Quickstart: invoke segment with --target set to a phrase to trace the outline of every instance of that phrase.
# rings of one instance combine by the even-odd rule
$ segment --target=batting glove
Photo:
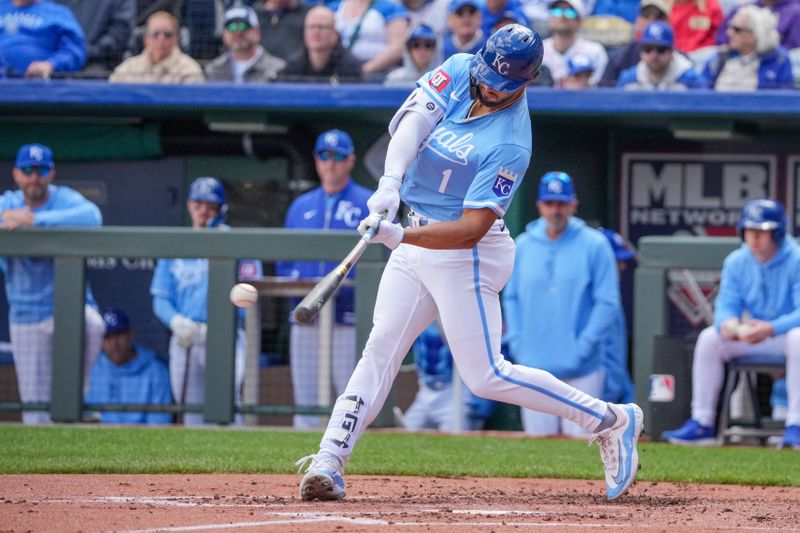
[[[178,343],[181,347],[188,348],[193,344],[200,331],[200,324],[180,314],[176,314],[170,321],[170,328]]]
[[[380,215],[376,213],[372,213],[360,222],[358,229],[359,233],[363,235],[371,228],[377,225],[378,229],[370,241],[372,243],[380,243],[385,245],[389,248],[393,250],[398,247],[402,241],[404,234],[403,228],[398,224],[393,224],[385,219],[382,219]]]
[[[379,180],[378,188],[367,201],[367,206],[370,213],[377,213],[386,212],[386,220],[390,221],[394,221],[400,204],[400,199],[399,192],[402,182],[401,178],[395,176],[385,175]]]

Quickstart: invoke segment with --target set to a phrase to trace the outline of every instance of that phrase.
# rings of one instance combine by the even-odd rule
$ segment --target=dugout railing
[[[95,229],[50,229],[34,228],[10,232],[0,232],[0,249],[4,257],[53,257],[55,265],[53,379],[50,405],[39,404],[25,405],[18,402],[0,402],[0,411],[19,411],[23,409],[47,409],[55,422],[77,422],[81,420],[83,409],[83,337],[84,318],[86,267],[87,257],[209,258],[207,359],[205,373],[206,386],[202,412],[207,423],[232,423],[236,413],[292,412],[292,406],[247,406],[236,408],[232,394],[234,378],[235,310],[228,296],[237,274],[237,259],[248,258],[271,262],[278,260],[339,261],[357,241],[353,235],[316,231],[290,231],[279,229],[234,229],[225,232],[195,231],[188,228],[141,227],[106,227]],[[357,354],[362,351],[369,333],[378,283],[388,255],[384,246],[368,247],[359,262],[356,283]],[[377,423],[391,422],[391,400],[381,415]],[[148,410],[183,411],[181,406],[150,406]],[[108,406],[118,410],[139,409],[146,406]],[[186,411],[199,410],[197,406],[187,406]]]

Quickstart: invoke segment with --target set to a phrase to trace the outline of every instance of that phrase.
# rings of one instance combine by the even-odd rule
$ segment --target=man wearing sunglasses
[[[672,29],[667,22],[653,22],[647,26],[639,39],[640,47],[640,63],[622,72],[616,86],[628,90],[680,90],[704,88],[705,84],[698,77],[690,60],[681,54],[674,51],[674,37]]]
[[[419,78],[441,62],[441,55],[436,34],[430,26],[421,24],[409,30],[406,40],[403,58],[403,65],[389,73],[384,81],[384,86],[400,86],[413,87]]]
[[[196,61],[179,49],[179,34],[180,26],[177,19],[171,14],[165,11],[157,11],[147,18],[144,40],[144,49],[141,54],[129,58],[122,63],[114,70],[109,78],[109,82],[130,83],[201,83],[205,80],[202,69]]]
[[[582,0],[557,0],[550,3],[549,20],[550,37],[544,40],[544,65],[548,67],[556,85],[561,85],[568,74],[568,59],[574,54],[582,54],[589,57],[596,67],[589,81],[592,86],[596,85],[608,61],[608,57],[604,47],[598,43],[579,36],[582,19],[584,15],[584,6]]]
[[[482,48],[487,36],[482,29],[482,3],[478,0],[451,0],[449,7],[448,25],[449,31],[444,37],[443,50],[443,58],[446,59],[457,53],[464,53],[475,54]]]
[[[232,81],[237,84],[246,83],[265,83],[275,80],[278,74],[286,65],[285,61],[268,53],[260,44],[261,34],[258,16],[252,8],[244,6],[235,6],[227,10],[224,15],[223,42],[228,50],[207,64],[204,70],[208,81]]]
[[[485,0],[482,10],[482,29],[485,36],[491,35],[502,18],[508,18],[507,12],[513,12],[515,20],[519,23],[525,26],[529,26],[527,18],[523,10],[520,0]]]
[[[9,257],[0,259],[0,270],[4,272],[6,296],[9,304],[9,331],[20,397],[23,403],[38,402],[49,403],[51,390],[53,350],[53,305],[54,275],[52,258]],[[100,209],[77,192],[67,187],[52,185],[56,173],[51,149],[41,144],[28,144],[20,147],[12,173],[18,190],[5,192],[0,198],[0,226],[8,231],[31,227],[96,227],[102,224]],[[84,370],[88,371],[100,351],[104,326],[87,286],[85,316]],[[48,412],[26,411],[21,415],[24,424],[43,424],[51,422]]]
[[[356,161],[352,139],[346,132],[335,129],[324,132],[317,138],[314,150],[315,167],[321,184],[293,201],[287,212],[284,227],[294,229],[311,229],[354,232],[359,222],[369,212],[366,203],[372,191],[354,182],[350,177]],[[292,323],[290,335],[290,361],[295,405],[308,407],[320,405],[317,398],[317,361],[320,332],[317,322],[304,325]],[[337,395],[343,392],[356,362],[356,345],[354,303],[354,288],[344,286],[335,298],[331,370],[334,389]],[[276,275],[294,278],[321,278],[336,267],[337,263],[316,261],[281,261],[276,264]],[[311,415],[294,415],[294,427],[298,429],[320,429],[320,417]],[[352,279],[355,274],[355,268],[348,277]]]

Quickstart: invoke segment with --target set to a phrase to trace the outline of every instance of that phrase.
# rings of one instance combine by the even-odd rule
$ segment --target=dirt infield
[[[638,482],[620,502],[608,502],[603,495],[603,482],[570,480],[348,476],[348,498],[340,502],[301,502],[297,495],[298,476],[247,475],[0,475],[0,531],[98,532],[103,531],[337,531],[503,531],[520,530],[575,531],[579,530],[718,531],[800,531],[800,488],[778,488]]]

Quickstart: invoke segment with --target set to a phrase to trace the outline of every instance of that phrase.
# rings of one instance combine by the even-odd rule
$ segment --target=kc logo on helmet
[[[429,85],[433,88],[438,92],[441,93],[451,80],[450,76],[441,69],[438,69],[429,80]]]
[[[511,64],[505,60],[504,56],[497,53],[492,63],[492,65],[499,74],[504,75],[508,74],[509,69]]]

